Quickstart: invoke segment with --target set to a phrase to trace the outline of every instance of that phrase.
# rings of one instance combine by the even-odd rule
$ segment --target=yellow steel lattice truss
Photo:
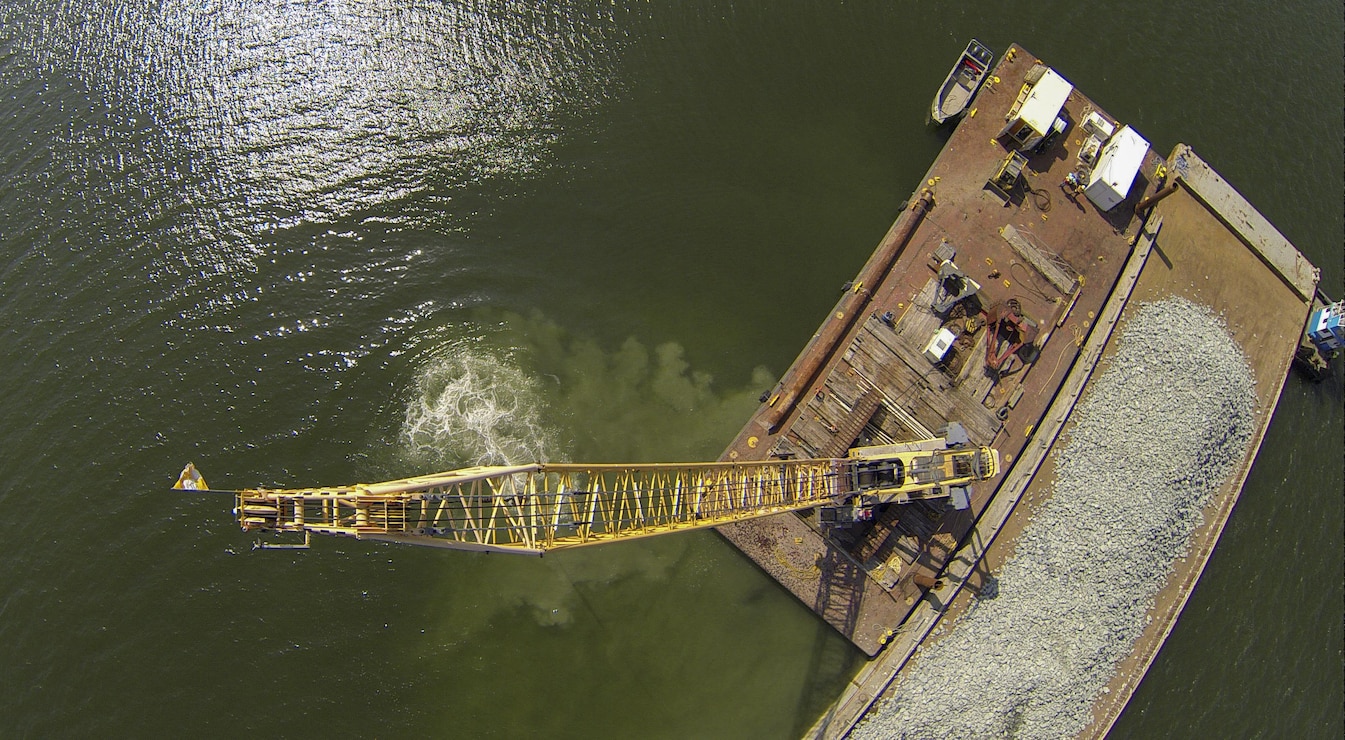
[[[544,464],[471,468],[433,475],[351,487],[279,490],[255,489],[238,492],[235,512],[242,529],[337,535],[468,550],[533,553],[722,524],[731,521],[812,507],[836,500],[849,486],[841,469],[847,461],[826,459],[725,463],[619,465]]]
[[[999,468],[998,452],[988,447],[950,446],[945,438],[850,450],[848,458],[669,464],[537,464],[470,468],[380,483],[327,488],[212,491],[192,464],[184,469],[174,488],[236,495],[235,517],[244,530],[299,533],[307,544],[311,534],[326,534],[468,550],[533,553],[718,525],[733,521],[819,506],[828,507],[833,524],[871,514],[874,506],[948,496],[958,491],[965,506],[968,484],[996,476]]]

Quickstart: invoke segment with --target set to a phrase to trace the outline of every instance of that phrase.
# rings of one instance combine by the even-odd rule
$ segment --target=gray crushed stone
[[[1243,354],[1214,312],[1175,296],[1140,306],[1123,330],[1116,359],[1094,379],[1088,395],[1075,409],[1072,428],[1056,459],[1054,490],[1022,534],[995,582],[941,638],[920,651],[889,699],[879,704],[851,736],[859,738],[1058,738],[1076,735],[1089,723],[1091,706],[1145,627],[1146,613],[1201,520],[1201,509],[1244,459],[1255,424],[1255,380]]]

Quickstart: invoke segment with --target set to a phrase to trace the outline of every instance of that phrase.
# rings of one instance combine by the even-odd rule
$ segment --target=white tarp
[[[1100,210],[1109,211],[1126,198],[1149,148],[1149,143],[1127,124],[1106,142],[1089,176],[1085,194]]]

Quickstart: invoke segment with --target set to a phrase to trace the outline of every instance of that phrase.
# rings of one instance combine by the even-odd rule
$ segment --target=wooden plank
[[[896,348],[901,345],[892,332],[880,321],[873,319],[867,324],[851,358],[851,366],[886,394],[889,407],[902,409],[896,416],[910,416],[924,430],[936,430],[951,421],[961,421],[978,444],[988,443],[998,430],[998,420],[976,400],[973,394],[992,381],[983,378],[968,389],[952,387],[950,379],[931,365],[929,373],[918,373]],[[929,364],[921,356],[920,361]]]
[[[834,437],[832,446],[824,450],[826,457],[843,457],[853,444],[859,433],[868,422],[881,403],[881,395],[874,390],[869,390],[859,397],[847,417],[839,426],[839,431]]]

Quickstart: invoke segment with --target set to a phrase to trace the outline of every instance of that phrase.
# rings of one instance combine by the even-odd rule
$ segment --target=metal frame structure
[[[840,469],[845,460],[781,460],[763,462],[623,465],[543,464],[471,468],[440,474],[351,487],[286,490],[255,489],[237,492],[235,515],[242,529],[327,534],[467,550],[541,554],[546,551],[718,525],[731,521],[812,507],[838,499],[848,486]]]
[[[881,504],[950,496],[950,489],[995,476],[998,471],[998,453],[987,447],[950,447],[943,438],[896,445],[852,449],[846,458],[798,459],[701,463],[603,464],[540,464],[477,467],[372,484],[325,488],[212,491],[192,464],[185,468],[174,488],[235,495],[234,515],[243,530],[303,534],[304,544],[267,544],[262,547],[305,547],[314,533],[465,550],[541,554],[546,551],[643,537],[821,506],[869,508]]]

